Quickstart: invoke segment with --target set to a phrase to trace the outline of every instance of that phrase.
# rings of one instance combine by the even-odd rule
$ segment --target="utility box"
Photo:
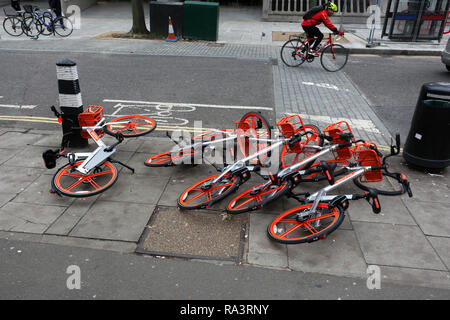
[[[425,83],[422,87],[414,114],[409,134],[405,143],[403,153],[403,157],[407,162],[417,166],[425,168],[438,169],[444,168],[450,165],[450,145],[449,141],[450,137],[450,83],[436,82],[431,83]]]
[[[172,23],[174,30],[175,35],[181,39],[183,32],[183,17],[184,13],[183,8],[183,2],[170,2],[154,1],[150,1],[150,32],[154,34],[165,38],[168,36],[169,24],[169,16],[171,17]]]
[[[184,15],[183,38],[190,39],[204,40],[217,41],[218,37],[219,23],[219,3],[214,2],[188,1],[184,1]]]

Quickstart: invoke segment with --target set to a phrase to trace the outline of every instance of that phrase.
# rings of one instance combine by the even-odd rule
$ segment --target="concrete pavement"
[[[267,224],[279,213],[296,205],[292,200],[282,199],[263,210],[231,218],[223,215],[226,200],[210,209],[202,210],[190,216],[190,212],[182,213],[176,209],[176,199],[183,190],[193,182],[212,174],[213,168],[206,165],[157,169],[144,167],[143,161],[147,156],[170,150],[170,142],[166,139],[150,137],[131,139],[119,147],[118,159],[134,167],[137,171],[133,176],[125,169],[121,170],[118,182],[109,190],[95,198],[81,199],[61,198],[48,192],[52,175],[55,171],[44,169],[40,156],[43,150],[58,147],[60,139],[60,132],[5,127],[0,130],[0,147],[0,237],[4,239],[112,250],[133,255],[135,251],[162,256],[176,256],[188,259],[221,261],[293,271],[365,278],[368,265],[380,265],[382,281],[437,288],[450,289],[450,262],[449,175],[448,169],[437,173],[421,172],[407,166],[400,156],[392,158],[391,167],[405,173],[411,182],[414,198],[405,196],[391,198],[381,197],[382,214],[374,215],[365,201],[352,202],[342,226],[326,239],[314,243],[291,246],[271,242],[266,235]],[[218,46],[205,42],[179,42],[171,44],[153,40],[91,39],[108,31],[129,31],[130,20],[104,17],[100,28],[90,28],[85,34],[83,28],[67,39],[10,39],[2,34],[0,50],[55,51],[71,51],[118,54],[169,55],[212,57],[216,56],[251,59],[266,59],[272,62],[273,86],[277,119],[287,114],[300,113],[306,122],[311,122],[322,128],[327,124],[343,119],[348,120],[357,137],[376,142],[386,150],[391,136],[356,87],[344,73],[327,73],[316,63],[301,66],[302,69],[285,67],[279,58],[279,43],[267,40],[272,31],[287,32],[298,29],[298,24],[285,24],[222,20]],[[414,46],[433,55],[442,49],[443,44],[430,43]],[[86,24],[99,22],[93,12],[99,8],[86,9]],[[182,250],[179,239],[167,243],[175,227],[177,236],[185,240],[186,247]],[[198,243],[203,243],[209,250],[198,252]],[[242,188],[256,184],[259,180],[255,177]],[[312,190],[317,190],[320,185],[311,185]],[[353,185],[342,190],[356,190]],[[348,46],[356,45],[356,41],[349,41]],[[361,50],[367,50],[361,41]],[[205,237],[212,234],[218,237]]]

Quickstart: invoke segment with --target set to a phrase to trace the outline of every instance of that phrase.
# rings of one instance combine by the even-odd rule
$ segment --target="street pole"
[[[344,12],[347,6],[347,0],[344,0],[343,7],[341,8],[340,23],[340,30],[344,31],[343,30],[343,20]]]
[[[376,5],[373,10],[372,13],[373,16],[369,34],[368,42],[366,45],[366,47],[373,47],[379,45],[379,43],[375,43],[374,40],[375,31],[376,17],[377,11],[379,11],[380,10],[379,5],[379,0],[377,0],[376,3]]]

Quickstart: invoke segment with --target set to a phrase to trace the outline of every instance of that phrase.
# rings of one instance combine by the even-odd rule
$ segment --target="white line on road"
[[[300,114],[300,115],[304,123],[306,118],[307,119],[315,121],[324,122],[330,124],[342,121],[347,121],[351,128],[358,129],[379,134],[380,132],[375,125],[371,120],[357,119],[346,118],[314,115]],[[292,113],[285,113],[288,115],[292,115]]]
[[[25,109],[33,109],[38,106],[34,105],[18,105],[4,104],[0,104],[0,107],[4,108],[8,108]]]
[[[208,108],[231,109],[237,109],[258,110],[262,110],[273,111],[273,108],[266,107],[250,106],[241,106],[219,105],[196,104],[186,103],[170,103],[142,101],[119,100],[107,99],[102,100],[105,102],[132,104],[144,104],[161,105],[184,106],[199,107]]]

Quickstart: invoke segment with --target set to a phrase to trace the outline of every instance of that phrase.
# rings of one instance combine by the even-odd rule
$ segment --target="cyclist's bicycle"
[[[84,112],[78,115],[79,127],[72,126],[72,132],[68,132],[63,135],[62,141],[60,149],[52,150],[48,150],[43,153],[43,158],[45,166],[49,169],[55,168],[57,159],[61,157],[67,158],[69,163],[59,169],[53,177],[51,185],[54,193],[71,197],[84,197],[93,196],[105,191],[115,183],[118,177],[118,171],[114,163],[119,164],[134,172],[134,169],[119,161],[111,158],[116,151],[116,147],[126,138],[140,136],[150,133],[156,128],[156,123],[150,118],[142,116],[129,116],[117,118],[109,122],[103,117],[103,108],[99,106],[90,106]],[[92,152],[81,153],[75,152],[68,152],[65,148],[68,144],[70,135],[79,130],[81,130],[81,135],[86,138],[90,138],[94,140],[98,147]],[[115,137],[117,142],[109,146],[104,143],[101,138],[105,133]],[[60,120],[62,115],[57,111],[55,107],[51,109]]]
[[[314,54],[310,54],[310,42],[316,38],[309,38],[305,39],[300,37],[296,37],[285,42],[281,49],[281,60],[288,66],[293,67],[297,67],[304,63],[305,61],[309,63],[314,61],[315,58]],[[333,37],[330,33],[328,40],[317,49],[315,53],[318,57],[320,54],[320,61],[323,68],[328,71],[333,72],[339,71],[346,65],[348,58],[349,50],[342,45],[333,43]]]
[[[375,143],[367,142],[357,142],[352,150],[356,163],[346,166],[350,173],[334,182],[333,172],[329,171],[332,184],[312,194],[304,193],[292,196],[299,201],[302,205],[284,212],[272,221],[267,229],[269,238],[278,242],[286,244],[295,244],[316,241],[324,238],[339,227],[345,216],[345,212],[349,206],[349,200],[367,199],[372,208],[373,212],[377,214],[381,212],[381,206],[378,196],[380,194],[393,196],[408,193],[409,197],[413,197],[409,182],[404,174],[389,172],[386,160],[390,156],[398,154],[400,149],[399,135],[397,137],[397,146],[391,146],[391,154],[385,157],[378,151]],[[359,187],[360,182],[380,182],[384,176],[388,176],[396,180],[402,186],[397,190],[383,190],[364,186],[362,194],[326,195],[332,190],[351,180]]]

